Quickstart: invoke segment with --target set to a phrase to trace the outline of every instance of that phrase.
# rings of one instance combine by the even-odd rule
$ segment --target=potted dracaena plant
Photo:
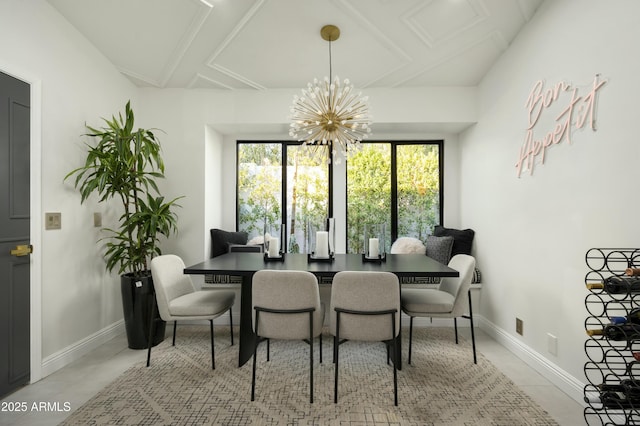
[[[161,155],[161,147],[153,129],[134,129],[134,113],[127,101],[124,118],[121,113],[109,120],[103,119],[107,126],[99,128],[87,126],[87,135],[94,140],[95,144],[87,144],[88,151],[84,165],[71,171],[64,179],[75,176],[74,185],[81,195],[81,204],[94,194],[98,196],[100,202],[115,199],[121,201],[122,213],[115,228],[102,228],[107,235],[101,239],[105,244],[106,269],[110,272],[116,269],[121,276],[122,301],[129,348],[142,349],[147,348],[151,310],[149,300],[154,291],[148,264],[152,257],[162,254],[158,244],[160,236],[166,237],[177,231],[177,216],[173,209],[180,206],[175,203],[180,197],[167,201],[160,193],[156,180],[164,178],[164,165]],[[159,344],[164,338],[165,324],[160,321],[153,338],[153,345]]]

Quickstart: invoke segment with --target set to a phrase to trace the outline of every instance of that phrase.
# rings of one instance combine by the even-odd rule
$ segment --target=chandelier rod
[[[333,85],[332,76],[332,53],[331,48],[332,40],[330,37],[329,40],[329,85],[328,89],[330,94],[329,97],[329,104],[328,106],[330,111],[334,111],[334,102],[333,102],[335,98],[334,89],[332,91],[332,83]]]
[[[331,45],[332,41],[330,37],[329,42],[329,81],[331,85],[332,79],[332,54]]]
[[[321,28],[321,36],[324,40],[328,41],[329,55],[329,79],[327,88],[329,93],[327,100],[328,104],[327,105],[328,111],[334,112],[335,104],[336,101],[335,96],[335,87],[333,87],[332,64],[332,42],[336,40],[340,37],[340,31],[338,27],[334,25],[326,25]],[[331,122],[331,119],[328,121]]]

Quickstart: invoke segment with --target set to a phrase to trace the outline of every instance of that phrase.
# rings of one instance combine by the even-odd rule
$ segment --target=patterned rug
[[[348,342],[340,346],[340,376],[338,405],[333,402],[334,369],[332,362],[332,338],[325,333],[322,364],[318,363],[318,344],[314,345],[315,383],[314,404],[309,404],[308,345],[297,341],[275,341],[271,343],[271,361],[266,362],[266,344],[259,345],[256,401],[250,402],[251,362],[237,369],[237,346],[229,346],[228,327],[216,327],[216,370],[211,370],[208,327],[196,326],[179,326],[176,347],[172,347],[170,337],[153,349],[150,369],[143,362],[136,364],[70,416],[63,424],[68,425],[366,425],[506,425],[558,425],[555,421],[512,382],[478,352],[478,365],[473,364],[470,343],[463,340],[456,346],[452,328],[419,328],[414,331],[413,365],[404,364],[398,375],[399,407],[393,405],[392,367],[387,365],[384,344]],[[406,360],[408,330],[403,332],[403,346]]]

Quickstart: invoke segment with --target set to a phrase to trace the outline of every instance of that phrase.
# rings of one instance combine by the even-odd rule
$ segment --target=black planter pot
[[[156,321],[153,340],[153,346],[155,346],[164,340],[165,334],[166,322],[161,320],[158,311],[153,286],[151,274],[143,276],[133,276],[133,274],[125,274],[121,276],[121,288],[124,316],[128,345],[129,349],[146,349],[148,346],[150,319],[152,308],[151,301],[155,306],[155,313]]]

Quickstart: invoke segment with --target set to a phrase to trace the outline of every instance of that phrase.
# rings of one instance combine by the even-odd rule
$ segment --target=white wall
[[[39,262],[34,279],[41,294],[42,315],[41,324],[41,350],[43,359],[54,357],[66,348],[88,338],[122,319],[122,311],[118,278],[107,274],[96,243],[99,234],[93,226],[93,212],[103,212],[105,224],[113,220],[113,211],[104,206],[96,206],[93,200],[81,207],[79,194],[68,183],[63,185],[63,178],[71,169],[82,165],[84,158],[83,143],[84,123],[99,125],[99,118],[123,109],[128,99],[135,101],[136,89],[127,80],[45,1],[3,0],[0,4],[0,37],[3,46],[0,55],[0,70],[29,82],[38,90],[40,98],[31,109],[42,114],[34,119],[41,123],[40,133],[32,135],[32,143],[42,160],[41,169],[31,171],[38,179],[32,182],[35,200],[33,207],[42,209],[33,211],[32,239],[37,242],[33,262]],[[62,230],[44,231],[44,212],[62,212]]]
[[[637,221],[640,202],[634,194],[640,175],[640,145],[637,141],[638,108],[635,101],[640,94],[640,61],[635,53],[640,34],[640,3],[633,0],[609,2],[581,2],[569,0],[545,2],[531,21],[479,86],[479,123],[461,135],[461,224],[476,230],[475,250],[484,281],[480,313],[497,333],[505,332],[509,339],[526,345],[542,359],[583,382],[584,342],[586,251],[592,247],[639,247]],[[587,95],[597,72],[608,81],[597,93],[597,131],[586,129],[572,131],[572,145],[565,140],[547,149],[544,164],[536,163],[532,175],[526,170],[517,178],[515,165],[526,134],[527,112],[524,106],[531,88],[537,80],[543,80],[547,88],[563,80],[578,89],[578,97]],[[553,128],[555,115],[568,105],[570,96],[565,93],[544,112],[534,130],[538,138]],[[558,337],[557,356],[547,351],[547,332]],[[515,317],[524,320],[524,336],[515,335]]]

